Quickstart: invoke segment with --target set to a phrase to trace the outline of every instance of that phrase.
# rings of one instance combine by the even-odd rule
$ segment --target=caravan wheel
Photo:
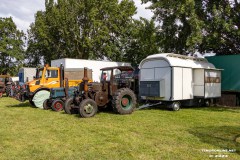
[[[180,110],[180,106],[181,106],[180,102],[176,101],[177,102],[173,102],[171,105],[171,109],[174,111],[179,111]]]
[[[209,100],[205,100],[204,106],[206,107],[210,107],[210,100],[208,99]]]

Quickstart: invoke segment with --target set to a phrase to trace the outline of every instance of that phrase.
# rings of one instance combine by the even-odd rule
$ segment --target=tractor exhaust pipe
[[[65,87],[64,88],[66,99],[70,96],[68,94],[69,90],[69,83],[68,78],[65,78]]]
[[[84,84],[84,90],[86,97],[88,94],[88,82],[89,80],[87,74],[87,69],[88,68],[84,67],[84,76],[82,80],[83,80]]]
[[[62,63],[60,66],[60,87],[64,87],[64,67]]]

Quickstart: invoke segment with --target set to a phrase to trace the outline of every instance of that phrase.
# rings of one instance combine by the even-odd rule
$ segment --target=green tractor
[[[138,87],[137,86],[137,79],[134,75],[134,69],[130,66],[119,66],[115,67],[109,67],[100,69],[102,70],[101,78],[101,82],[88,82],[87,72],[85,67],[84,71],[84,75],[83,82],[80,84],[78,89],[72,97],[66,99],[64,107],[65,112],[69,114],[75,113],[77,110],[81,117],[85,118],[94,116],[97,112],[99,108],[105,108],[111,106],[115,112],[123,115],[126,114],[130,114],[135,110],[136,104],[137,99],[134,91],[136,91]],[[66,84],[65,91],[68,94],[68,88]]]

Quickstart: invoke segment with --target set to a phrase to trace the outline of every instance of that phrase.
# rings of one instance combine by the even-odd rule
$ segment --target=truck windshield
[[[47,70],[46,73],[45,77],[50,78],[57,78],[58,76],[58,70]]]
[[[43,68],[39,69],[37,69],[36,74],[36,78],[39,79],[37,78],[42,78]]]

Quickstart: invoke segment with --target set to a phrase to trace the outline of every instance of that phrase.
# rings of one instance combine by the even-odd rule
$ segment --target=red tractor
[[[5,92],[8,97],[10,94],[11,86],[13,82],[12,81],[11,76],[7,75],[0,75],[0,98],[2,97]]]
[[[102,69],[101,82],[88,82],[88,79],[86,69],[85,69],[83,81],[79,86],[78,92],[75,92],[74,96],[67,99],[64,106],[64,109],[66,113],[70,114],[78,110],[81,117],[91,117],[95,115],[100,107],[105,108],[108,106],[112,106],[113,110],[117,113],[122,114],[131,114],[134,110],[136,106],[136,96],[134,92],[137,87],[136,79],[134,76],[134,69],[130,66],[119,66],[115,67],[108,67]],[[68,88],[66,85],[65,90],[67,94]]]

